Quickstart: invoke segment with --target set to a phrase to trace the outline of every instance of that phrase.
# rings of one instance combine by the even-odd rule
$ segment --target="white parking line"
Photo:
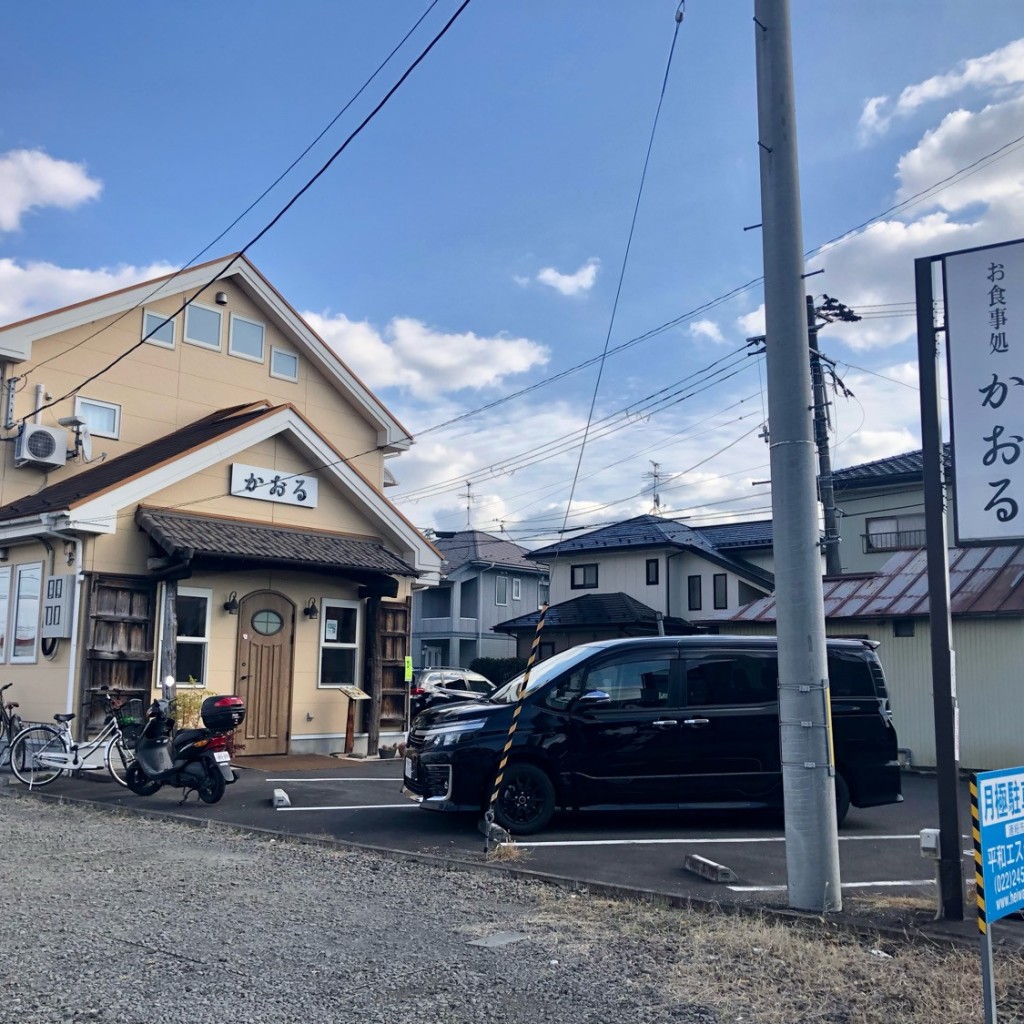
[[[841,883],[841,889],[885,887],[935,886],[935,879],[927,879],[925,880],[897,880]],[[728,889],[735,892],[757,892],[784,891],[788,889],[786,885],[750,886],[740,886],[728,885]]]
[[[401,780],[397,777],[391,778],[318,778],[268,778],[264,781],[271,783],[276,782],[311,782],[315,783],[324,782],[384,782],[395,783]]]
[[[291,806],[275,808],[279,811],[300,811],[304,812],[321,811],[343,811],[377,809],[418,809],[418,804],[410,802],[401,804],[387,805],[355,805],[300,807]]]
[[[516,845],[523,847],[558,847],[581,846],[630,845],[669,845],[784,843],[785,836],[771,837],[728,838],[718,837],[694,837],[651,839],[566,840],[558,841],[523,842],[517,840]],[[915,834],[897,835],[838,836],[840,841],[919,840],[919,835]]]

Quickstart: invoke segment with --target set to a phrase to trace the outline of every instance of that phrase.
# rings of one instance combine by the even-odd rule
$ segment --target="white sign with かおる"
[[[231,495],[312,508],[317,507],[317,479],[309,473],[290,473],[235,463],[231,465],[230,490]]]

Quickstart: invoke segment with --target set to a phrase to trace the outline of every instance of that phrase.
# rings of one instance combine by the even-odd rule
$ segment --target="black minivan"
[[[696,635],[611,640],[581,645],[552,656],[532,669],[494,809],[496,822],[513,834],[533,834],[547,825],[556,809],[660,809],[781,807],[783,790],[779,739],[777,642],[775,637]],[[413,721],[406,749],[403,791],[427,809],[482,812],[488,804],[514,712],[520,676],[486,699],[426,710]],[[865,807],[902,801],[897,745],[883,672],[872,641],[835,639],[827,641],[838,821],[843,821],[850,805]]]

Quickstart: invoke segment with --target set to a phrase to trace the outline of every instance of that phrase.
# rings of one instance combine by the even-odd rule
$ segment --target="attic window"
[[[264,325],[260,322],[251,320],[232,313],[230,317],[229,342],[228,350],[231,355],[262,363],[264,359]]]
[[[294,382],[298,380],[298,374],[299,360],[296,354],[271,346],[270,376]]]
[[[145,310],[143,314],[143,320],[142,335],[148,343],[168,348],[174,348],[175,338],[175,323],[173,319],[169,319],[163,314]]]
[[[184,340],[188,343],[220,351],[221,346],[220,334],[221,330],[221,311],[193,303],[186,308],[185,331]]]

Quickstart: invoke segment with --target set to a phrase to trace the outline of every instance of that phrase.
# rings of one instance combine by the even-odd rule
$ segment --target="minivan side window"
[[[686,664],[686,702],[688,706],[723,706],[772,703],[777,699],[778,662],[773,652],[708,652],[700,655],[688,657]]]
[[[866,657],[867,651],[829,650],[828,655],[828,670],[831,694],[837,698],[857,698],[885,696],[884,692],[876,693],[875,680],[872,671],[873,657]]]
[[[670,668],[673,659],[666,654],[656,655],[634,654],[612,659],[590,669],[584,683],[584,691],[600,690],[609,694],[610,702],[601,705],[601,710],[668,707],[670,702]]]
[[[611,698],[594,709],[602,711],[627,709],[662,708],[676,705],[671,696],[671,666],[675,660],[670,652],[631,652],[594,664],[580,666],[561,679],[543,698],[543,705],[558,710],[567,710],[576,699],[588,691],[601,690]]]

